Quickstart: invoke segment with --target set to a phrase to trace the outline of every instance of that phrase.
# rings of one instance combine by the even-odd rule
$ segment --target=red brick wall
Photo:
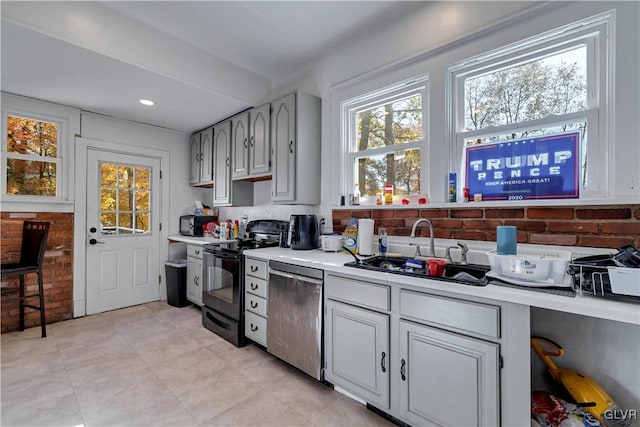
[[[350,210],[337,209],[332,212],[334,231],[343,232],[350,218],[372,218],[375,222],[375,232],[381,226],[386,228],[389,235],[408,236],[415,221],[419,218],[429,218],[433,224],[436,238],[495,241],[496,237],[496,226],[501,225],[515,225],[518,229],[518,242],[523,243],[610,248],[615,248],[626,245],[640,246],[640,205],[590,206],[562,207],[525,207],[503,208],[475,207],[471,206],[463,208],[438,208]],[[429,236],[426,227],[419,226],[417,235]]]
[[[43,270],[43,278],[45,298],[45,307],[46,323],[52,323],[72,318],[73,312],[73,284],[72,280],[73,264],[72,250],[73,246],[73,213],[29,213],[1,212],[0,239],[1,258],[2,263],[19,261],[23,221],[28,219],[46,221],[51,222],[46,247]],[[3,296],[1,300],[1,332],[19,330],[19,298],[17,293]],[[40,326],[39,311],[25,308],[25,328]],[[26,278],[27,294],[37,293],[37,274],[28,274]],[[18,286],[18,277],[2,279],[2,287],[12,287]],[[37,297],[30,301],[37,305]]]

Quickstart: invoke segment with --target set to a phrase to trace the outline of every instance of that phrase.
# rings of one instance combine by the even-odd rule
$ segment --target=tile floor
[[[40,338],[40,328],[31,328],[23,332],[6,333],[1,335],[1,423],[2,427],[25,426],[330,426],[392,426],[387,421],[358,404],[294,369],[253,345],[237,348],[201,326],[200,311],[194,307],[174,308],[163,302],[151,303],[48,325],[48,338]]]

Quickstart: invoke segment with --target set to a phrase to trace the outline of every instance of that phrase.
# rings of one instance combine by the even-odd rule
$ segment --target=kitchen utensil
[[[446,264],[446,260],[436,259],[428,259],[427,262],[428,274],[431,276],[443,276],[445,272]]]
[[[575,401],[577,405],[581,406],[588,412],[604,424],[608,426],[623,426],[632,424],[625,424],[623,420],[618,420],[617,424],[612,423],[611,416],[618,411],[622,412],[613,400],[594,380],[579,372],[567,369],[559,368],[550,357],[561,357],[564,353],[564,349],[558,344],[548,338],[540,337],[531,337],[531,346],[540,357],[548,368],[552,377],[563,386]]]
[[[517,255],[517,228],[514,226],[498,226],[496,230],[497,250],[498,255]]]
[[[333,252],[342,251],[343,240],[343,236],[337,233],[333,233],[331,234],[325,234],[320,237],[322,251]]]

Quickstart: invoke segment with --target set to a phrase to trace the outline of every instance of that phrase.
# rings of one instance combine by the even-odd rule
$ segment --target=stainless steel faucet
[[[416,221],[413,225],[412,230],[410,236],[411,238],[415,238],[415,234],[417,226],[421,223],[426,223],[429,229],[430,233],[430,242],[429,257],[435,257],[434,233],[434,230],[432,224],[429,220],[425,218],[421,218]],[[420,253],[419,244],[416,248],[416,255],[421,255]]]
[[[452,258],[451,257],[451,249],[456,249],[459,247],[461,250],[461,259],[460,263],[462,264],[466,264],[468,263],[467,259],[468,247],[465,243],[461,242],[457,242],[457,246],[453,246],[449,247],[446,248],[445,257],[447,261],[452,262],[453,262]]]

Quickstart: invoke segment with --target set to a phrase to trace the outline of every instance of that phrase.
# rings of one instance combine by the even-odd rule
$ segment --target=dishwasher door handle
[[[316,279],[305,276],[298,275],[271,269],[270,274],[276,275],[290,279],[297,280],[305,282],[316,285],[323,285],[323,280]]]

